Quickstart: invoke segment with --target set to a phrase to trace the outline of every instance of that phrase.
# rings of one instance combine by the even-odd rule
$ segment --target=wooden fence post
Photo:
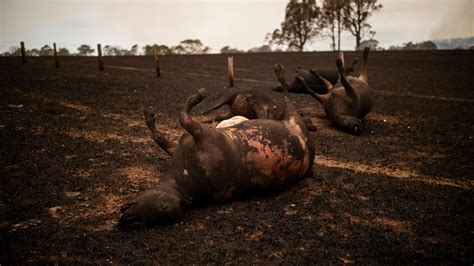
[[[228,56],[228,64],[229,82],[229,86],[230,88],[234,87],[234,63],[233,56]]]
[[[97,44],[98,56],[98,60],[99,70],[102,71],[104,70],[103,60],[102,59],[102,55],[101,44]]]
[[[56,68],[59,68],[59,61],[57,56],[57,52],[56,43],[53,43],[54,51],[54,55]]]
[[[153,51],[155,59],[156,74],[159,79],[161,76],[160,63],[157,53],[156,48],[154,48]]]
[[[21,50],[22,62],[25,63],[26,63],[26,58],[25,45],[23,41],[21,41]]]

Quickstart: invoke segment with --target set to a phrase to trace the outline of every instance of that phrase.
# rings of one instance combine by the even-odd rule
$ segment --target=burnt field
[[[474,74],[474,51],[438,51],[434,52],[371,52],[368,64],[369,82],[373,90],[375,106],[364,122],[364,130],[361,136],[353,136],[335,129],[325,117],[321,105],[308,95],[290,94],[298,110],[311,118],[319,129],[311,134],[315,141],[316,155],[313,175],[280,193],[253,197],[192,208],[186,213],[183,221],[173,225],[123,231],[116,228],[120,205],[135,196],[137,192],[155,186],[169,162],[169,156],[154,143],[143,119],[143,106],[152,105],[157,112],[158,128],[176,140],[184,131],[179,125],[178,116],[187,97],[200,88],[206,88],[208,96],[193,112],[197,114],[212,103],[228,83],[225,55],[186,56],[165,56],[161,58],[162,78],[155,78],[153,58],[149,57],[104,58],[105,72],[98,72],[97,58],[69,57],[61,59],[61,68],[55,70],[53,58],[29,58],[26,65],[18,58],[0,58],[0,137],[1,141],[0,192],[0,263],[44,262],[113,263],[231,263],[235,264],[264,263],[453,263],[472,264],[474,260],[473,222]],[[288,79],[292,79],[293,71],[299,64],[303,67],[335,67],[336,53],[323,53],[244,54],[235,56],[236,87],[264,90],[276,101],[282,101],[282,95],[269,89],[277,84],[272,68],[274,63],[285,64]],[[357,53],[346,53],[346,61],[350,62]]]

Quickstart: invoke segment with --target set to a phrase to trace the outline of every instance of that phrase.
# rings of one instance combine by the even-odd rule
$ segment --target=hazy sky
[[[134,44],[142,45],[156,43],[172,46],[187,38],[198,38],[206,45],[212,48],[211,52],[218,53],[222,47],[228,45],[246,50],[264,44],[265,34],[278,27],[284,18],[285,7],[288,0],[246,0],[242,1],[220,0],[183,0],[179,1],[161,0],[137,0],[133,1],[119,0],[0,0],[0,51],[8,50],[12,46],[19,46],[19,41],[24,40],[28,48],[37,47],[56,42],[59,47],[66,47],[73,53],[80,44],[94,45],[98,43],[122,46],[128,48]],[[382,10],[371,17],[369,22],[377,33],[375,37],[383,48],[410,41],[474,36],[474,0],[378,0],[384,6]],[[329,40],[315,40],[306,50],[329,50]],[[355,38],[346,33],[342,39],[343,49],[354,49]]]

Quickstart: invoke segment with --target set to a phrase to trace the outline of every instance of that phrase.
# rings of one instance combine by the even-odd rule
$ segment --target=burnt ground
[[[333,128],[318,103],[306,95],[291,95],[299,110],[312,118],[319,130],[313,134],[317,154],[314,174],[280,193],[193,208],[187,212],[183,221],[177,224],[129,231],[117,230],[119,206],[140,191],[156,185],[170,158],[154,144],[143,121],[142,112],[144,106],[153,105],[158,113],[158,127],[176,140],[183,132],[177,119],[186,97],[202,87],[207,89],[209,95],[195,113],[214,101],[226,84],[226,55],[188,56],[163,56],[161,60],[163,78],[155,78],[153,58],[143,57],[105,58],[106,71],[98,72],[96,58],[61,58],[61,69],[55,69],[52,58],[30,58],[24,66],[18,58],[0,58],[0,124],[1,156],[0,216],[1,264],[32,262],[125,263],[266,263],[454,263],[473,264],[473,182],[474,51],[438,51],[433,52],[371,52],[369,60],[369,81],[373,89],[376,105],[365,121],[364,133],[360,136],[348,135]],[[287,77],[291,78],[293,70],[300,64],[304,67],[333,67],[336,53],[243,54],[235,56],[236,86],[266,90],[276,100],[281,101],[281,95],[268,89],[277,84],[271,67],[281,61],[287,68]],[[346,59],[351,60],[356,53],[346,53]]]

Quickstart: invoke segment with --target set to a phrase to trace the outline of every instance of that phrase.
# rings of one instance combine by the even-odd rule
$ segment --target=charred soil
[[[151,57],[105,57],[105,71],[99,73],[96,58],[61,57],[61,68],[55,69],[53,58],[29,58],[26,65],[18,58],[0,58],[0,139],[1,143],[0,188],[0,264],[33,262],[122,263],[233,263],[237,264],[296,263],[457,263],[470,264],[474,263],[473,222],[474,74],[474,51],[438,51],[433,52],[372,52],[369,57],[368,74],[375,102],[373,110],[364,121],[364,130],[361,136],[353,136],[335,129],[325,117],[320,105],[308,95],[292,94],[291,98],[301,112],[312,119],[319,129],[312,134],[316,147],[314,174],[282,192],[191,208],[179,224],[125,231],[117,229],[117,220],[120,206],[140,191],[156,185],[170,158],[153,141],[143,119],[143,108],[151,104],[157,112],[157,127],[176,141],[183,132],[178,121],[178,115],[187,97],[202,87],[210,94],[195,110],[196,115],[215,101],[227,84],[226,55],[186,56],[165,56],[161,58],[162,78],[156,78]],[[272,69],[274,62],[286,65],[288,81],[297,67],[335,67],[336,53],[316,53],[246,54],[235,55],[236,87],[264,90],[276,101],[282,102],[282,95],[269,89],[277,85]],[[357,54],[348,52],[345,57],[351,60]]]

